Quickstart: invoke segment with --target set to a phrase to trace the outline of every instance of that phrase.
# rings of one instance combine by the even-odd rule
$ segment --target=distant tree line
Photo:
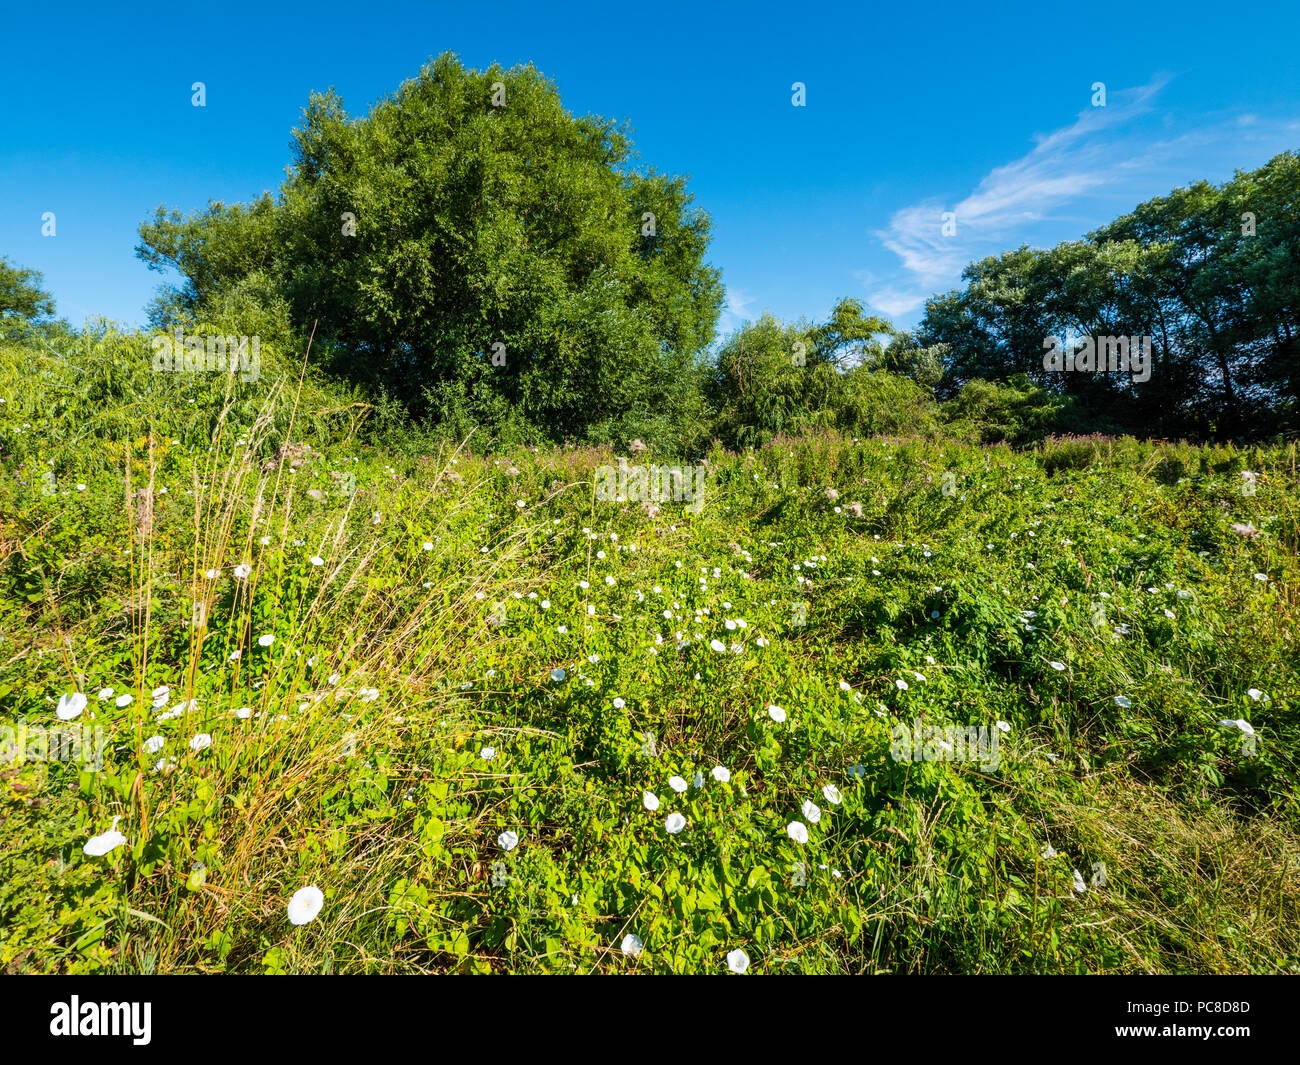
[[[313,332],[312,364],[363,389],[388,417],[487,444],[641,440],[678,454],[699,453],[715,437],[732,448],[765,444],[777,435],[830,427],[855,435],[969,431],[983,440],[1026,444],[1053,432],[1097,432],[1169,437],[1263,439],[1296,433],[1300,419],[1300,156],[1289,152],[1218,187],[1202,182],[1150,201],[1082,239],[1044,250],[1024,247],[969,264],[960,289],[931,298],[915,331],[901,331],[845,298],[824,322],[781,323],[768,314],[715,341],[724,294],[718,271],[706,263],[712,224],[679,178],[639,165],[627,132],[607,119],[567,113],[555,88],[531,66],[473,72],[447,53],[360,117],[350,117],[333,91],[313,95],[294,134],[293,165],[277,194],[230,206],[216,202],[189,217],[161,208],[141,226],[137,255],[152,268],[180,274],[150,306],[150,325],[160,330],[206,321],[286,350],[301,349]],[[1151,337],[1154,360],[1148,381],[1126,374],[1053,372],[1044,368],[1044,340],[1050,337]],[[0,260],[0,323],[43,321],[54,312],[38,276]]]

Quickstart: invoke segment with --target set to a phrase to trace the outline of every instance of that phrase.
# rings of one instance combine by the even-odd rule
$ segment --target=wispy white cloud
[[[744,321],[752,317],[749,309],[755,300],[739,287],[727,286],[726,291],[726,302],[718,320],[717,332],[719,336],[724,336],[738,328]]]
[[[1256,115],[1218,116],[1196,128],[1168,137],[1169,115],[1155,115],[1154,100],[1169,79],[1162,76],[1141,87],[1110,93],[1106,107],[1088,107],[1067,127],[1036,137],[1033,149],[1022,157],[992,170],[967,196],[954,205],[929,199],[903,207],[892,215],[887,228],[874,234],[900,260],[901,276],[866,283],[871,306],[895,318],[916,311],[931,294],[959,285],[961,271],[969,261],[1026,243],[1053,243],[1071,237],[1059,228],[1071,218],[1086,218],[1075,237],[1143,201],[1203,173],[1206,158],[1223,158],[1231,145],[1239,150],[1245,130],[1253,140],[1270,142],[1282,151],[1290,134],[1283,122],[1270,126]],[[955,214],[955,234],[943,235],[943,212]],[[1155,138],[1149,119],[1154,119],[1166,136]]]

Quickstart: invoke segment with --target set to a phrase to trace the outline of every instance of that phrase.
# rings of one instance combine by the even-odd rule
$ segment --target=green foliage
[[[663,501],[661,512],[593,499],[592,473],[614,455],[590,446],[441,450],[385,400],[359,425],[349,397],[275,357],[256,382],[150,372],[146,339],[100,329],[60,356],[35,343],[0,343],[0,537],[15,545],[0,566],[0,728],[54,724],[58,697],[79,690],[105,736],[103,770],[32,758],[0,765],[0,967],[21,972],[725,972],[730,953],[743,949],[753,972],[1282,972],[1300,963],[1297,668],[1296,448],[1193,447],[1104,438],[1056,439],[1023,453],[938,438],[856,439],[829,429],[736,452],[709,450],[704,508]],[[924,389],[884,370],[839,370],[811,343],[808,369],[826,366],[857,426],[926,415]],[[898,756],[896,729],[916,723],[981,726],[1000,736],[998,765]],[[764,321],[731,353],[740,379],[781,374],[794,331]],[[971,417],[1027,422],[1029,388],[993,395]],[[315,884],[325,904],[309,924],[289,924],[289,898]],[[83,851],[117,817],[125,842],[99,857]]]
[[[1292,208],[1300,189],[1300,155],[1284,152],[1256,171],[1241,172],[1219,187],[1201,181],[1146,202],[1081,240],[1043,250],[1024,247],[971,263],[963,273],[966,288],[930,299],[918,335],[920,345],[944,350],[946,372],[940,391],[950,397],[974,378],[1003,382],[1023,374],[1037,386],[1075,402],[1088,431],[1118,430],[1146,435],[1262,439],[1300,429],[1300,316],[1295,295],[1300,288],[1300,222]],[[1155,363],[1150,381],[1136,382],[1127,374],[1051,372],[1042,367],[1044,337],[1062,336],[1152,336]]]
[[[276,201],[267,196],[246,207],[215,204],[188,219],[161,209],[141,230],[140,257],[152,267],[178,269],[186,283],[155,306],[156,325],[262,303],[273,317],[276,337],[287,324],[302,338],[314,328],[326,368],[402,403],[412,414],[442,420],[453,435],[480,426],[484,440],[499,432],[501,444],[533,438],[631,437],[658,420],[679,439],[699,407],[695,357],[711,339],[722,300],[718,272],[704,264],[711,224],[678,178],[631,168],[632,143],[611,121],[566,113],[553,86],[530,66],[472,72],[447,53],[359,119],[350,117],[335,94],[313,95],[295,136],[294,166]]]

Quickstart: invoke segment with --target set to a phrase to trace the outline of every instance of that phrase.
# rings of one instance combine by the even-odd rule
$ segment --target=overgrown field
[[[271,358],[256,384],[212,374],[152,374],[143,338],[108,335],[75,351],[12,343],[0,348],[0,726],[49,728],[87,699],[72,725],[104,729],[104,769],[44,758],[30,743],[0,768],[0,965],[8,972],[728,972],[795,972],[1277,972],[1300,965],[1296,448],[1250,451],[1101,439],[1055,441],[1027,453],[943,439],[795,438],[741,454],[713,451],[702,508],[596,501],[592,479],[616,454],[584,447],[494,454],[424,444],[397,425],[377,434],[365,405]],[[891,729],[917,721],[990,727],[999,737],[998,762],[895,759]],[[313,921],[291,924],[287,904],[309,884],[325,896]],[[126,842],[97,857],[82,849],[115,823]]]

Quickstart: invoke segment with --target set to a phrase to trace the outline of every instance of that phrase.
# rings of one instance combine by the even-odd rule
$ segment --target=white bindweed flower
[[[652,793],[648,791],[643,791],[642,799],[644,808],[648,811],[653,812],[659,808],[660,802],[658,798]]]
[[[240,720],[246,720],[252,717],[252,711],[251,707],[242,707],[233,710],[230,712]]]
[[[210,734],[204,733],[198,733],[190,740],[189,745],[191,750],[197,752],[210,747],[212,742]]]
[[[1075,891],[1081,894],[1087,891],[1084,881],[1080,872],[1077,869],[1073,871],[1073,887]]]
[[[83,847],[83,853],[89,856],[96,857],[102,856],[122,845],[126,842],[126,837],[116,829],[121,819],[120,815],[114,817],[110,829],[105,833],[91,837]]]
[[[79,716],[85,710],[88,699],[82,692],[61,695],[56,708],[56,716],[61,720],[72,720]]]
[[[1114,702],[1117,707],[1124,708],[1129,708],[1132,704],[1130,699],[1124,696],[1114,696]]]
[[[1243,719],[1224,719],[1219,722],[1220,726],[1239,729],[1244,735],[1255,735],[1254,730],[1250,723]]]
[[[770,717],[774,722],[781,723],[785,721],[787,716],[786,712],[782,707],[772,704],[768,706],[767,711]]]
[[[678,834],[684,829],[686,822],[682,814],[674,812],[669,815],[665,822],[665,829],[670,834]]]
[[[623,939],[621,945],[621,949],[624,954],[634,957],[638,956],[644,949],[643,941],[636,934],[628,934]]]
[[[613,700],[613,705],[615,709],[623,709],[626,705],[625,701],[620,697],[615,697]]]
[[[565,670],[561,668],[557,668],[552,670],[550,675],[552,680],[557,683],[565,680],[566,676]]]
[[[129,693],[125,693],[122,695],[117,697],[114,701],[116,706],[120,708],[129,705],[133,700],[133,695]]]
[[[243,563],[235,566],[233,572],[234,577],[238,579],[246,579],[251,573],[251,565]]]
[[[712,650],[718,653],[722,653],[726,651],[726,645],[718,639],[711,640],[709,645]]]
[[[809,837],[808,830],[806,825],[799,821],[793,821],[787,825],[787,835],[793,840],[801,844],[807,844]]]
[[[324,897],[320,889],[313,884],[302,888],[294,893],[289,902],[287,908],[288,917],[291,923],[297,926],[305,925],[314,919],[319,913],[323,905]]]
[[[496,751],[493,747],[485,746],[480,751],[480,756],[483,760],[490,761],[496,757]]]
[[[996,728],[1004,733],[1009,733],[1011,729],[1010,723],[1000,720],[995,723]]]
[[[903,679],[899,678],[895,682],[896,687],[901,691],[908,690],[909,686]]]
[[[209,579],[217,579],[220,575],[220,570],[216,569],[208,569],[206,572],[206,577]]]
[[[1253,701],[1259,702],[1261,701],[1266,702],[1270,701],[1269,697],[1259,689],[1255,688],[1249,688],[1246,693],[1249,698]]]
[[[156,753],[165,745],[165,738],[161,736],[154,736],[147,739],[142,746],[143,752],[151,754]]]
[[[747,954],[741,949],[735,949],[727,954],[726,959],[728,968],[732,973],[741,974],[746,972],[750,964],[750,960]]]
[[[114,693],[114,689],[110,687],[106,687],[99,690],[97,694],[98,700],[105,701],[113,697]]]
[[[832,784],[828,784],[822,788],[822,794],[827,801],[833,804],[839,804],[842,800],[842,796],[838,789]]]
[[[508,852],[516,847],[519,841],[517,834],[512,831],[505,831],[498,836],[497,842],[501,849]]]
[[[1064,671],[1066,667],[1064,663],[1056,660],[1049,662],[1049,666],[1056,671]]]
[[[1049,860],[1057,856],[1058,852],[1049,843],[1044,846],[1040,852],[1041,859]]]
[[[258,637],[258,645],[264,648],[269,647],[274,643],[275,635],[267,633]]]
[[[730,771],[726,768],[719,765],[712,769],[711,774],[716,781],[724,783],[728,782],[731,776]]]
[[[687,789],[688,785],[684,778],[675,775],[669,778],[669,784],[676,793],[684,793]]]
[[[318,555],[314,555],[309,560],[312,565],[318,567],[324,565],[324,559]]]
[[[809,822],[815,824],[819,823],[821,816],[821,810],[810,800],[805,800],[802,806],[802,812]]]

